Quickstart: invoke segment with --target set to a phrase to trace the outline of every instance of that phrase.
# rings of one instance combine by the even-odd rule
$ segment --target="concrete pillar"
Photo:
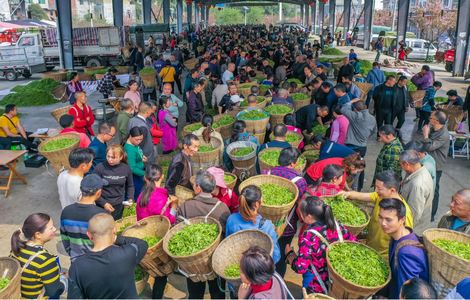
[[[329,0],[329,29],[332,36],[334,37],[335,23],[335,4],[336,0]]]
[[[114,26],[118,27],[122,27],[123,25],[123,1],[121,0],[114,0],[112,1],[113,13],[113,20]]]
[[[301,4],[300,7],[300,24],[303,25],[304,23],[304,4]]]
[[[465,71],[467,62],[468,62],[470,49],[469,47],[470,39],[470,19],[468,13],[470,10],[470,0],[460,0],[458,6],[458,13],[456,35],[456,49],[453,70],[453,76],[463,76]]]
[[[343,22],[343,28],[344,26],[343,35],[344,40],[346,37],[346,33],[349,31],[350,27],[351,6],[351,0],[344,0]]]
[[[317,13],[317,2],[314,2],[311,10],[312,14],[312,20],[313,30],[312,30],[315,35],[317,32],[317,28],[316,30],[317,24],[318,19],[316,15]]]
[[[151,13],[151,0],[143,0],[142,3],[142,7],[144,24],[151,24],[151,18],[152,14]]]
[[[305,26],[308,28],[310,25],[310,6],[308,5],[304,5],[305,7]]]
[[[165,24],[169,24],[170,22],[170,17],[171,13],[170,8],[170,0],[163,0],[162,6],[163,14],[163,23]]]
[[[319,5],[319,17],[318,15],[319,21],[319,34],[322,34],[323,32],[324,20],[324,16],[325,4],[322,2],[320,2]]]
[[[61,67],[65,69],[74,69],[73,41],[72,22],[71,1],[56,0],[56,4],[58,19],[58,25],[59,49],[61,60]]]
[[[198,2],[195,1],[194,3],[195,11],[194,9],[195,17],[195,27],[196,31],[199,31],[199,28],[200,16]]]
[[[397,33],[397,43],[403,40],[404,42],[406,39],[407,24],[408,22],[409,12],[410,0],[398,0],[398,12]],[[396,55],[398,55],[398,51],[397,50]]]
[[[208,4],[205,9],[206,9],[205,16],[206,18],[205,23],[206,21],[206,26],[210,25],[209,24],[209,19],[210,9]]]
[[[374,4],[374,0],[365,0],[364,7],[364,49],[369,51],[370,47],[370,42],[372,30],[372,20],[373,14],[372,16]]]
[[[193,12],[192,8],[193,4],[187,4],[187,21],[189,28],[192,23],[192,10]]]
[[[183,0],[177,0],[176,2],[176,6],[177,30],[177,34],[181,34],[183,31],[183,25],[182,27],[183,19]]]

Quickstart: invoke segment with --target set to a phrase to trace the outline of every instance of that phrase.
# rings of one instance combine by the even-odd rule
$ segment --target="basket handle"
[[[144,226],[148,225],[147,221],[140,221],[124,229],[121,233],[121,235],[123,234],[130,229]]]
[[[191,224],[189,220],[189,219],[184,218],[182,215],[179,215],[178,218],[179,219],[183,221],[186,225],[190,225]]]

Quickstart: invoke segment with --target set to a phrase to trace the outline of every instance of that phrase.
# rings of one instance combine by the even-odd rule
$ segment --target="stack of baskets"
[[[68,169],[70,168],[69,161],[69,155],[71,151],[79,146],[80,138],[78,134],[70,133],[62,134],[49,138],[43,142],[39,146],[39,153],[45,157],[51,164],[57,174],[59,174],[63,168]],[[75,143],[65,148],[49,151],[44,151],[44,147],[50,142],[59,139],[74,139]]]
[[[53,110],[51,113],[51,114],[55,119],[58,123],[59,122],[61,117],[64,115],[68,114],[69,111],[72,106],[70,105],[69,105]]]
[[[227,146],[226,151],[231,160],[234,167],[234,172],[240,176],[240,172],[247,172],[249,173],[246,177],[256,174],[256,158],[257,158],[256,154],[257,146],[255,143],[247,141],[239,141],[231,143]],[[231,153],[238,148],[243,148],[248,146],[254,150],[252,152],[244,156],[235,156]]]
[[[266,117],[261,119],[252,120],[246,119],[242,120],[246,123],[246,132],[252,134],[257,138],[259,143],[263,144],[265,139],[266,131],[267,126],[270,120],[270,118],[269,114],[266,114]]]
[[[140,262],[140,266],[149,274],[154,277],[160,276],[165,276],[170,274],[174,271],[176,264],[163,250],[163,237],[165,237],[171,226],[170,222],[166,217],[159,215],[143,218],[139,222],[125,230],[122,235],[139,238],[144,238],[150,236],[158,237],[162,238],[158,243],[148,248],[147,252],[144,257]]]
[[[289,113],[276,114],[270,113],[270,120],[271,128],[275,128],[273,127],[278,124],[283,124],[284,118],[285,115]],[[287,105],[281,104],[275,104],[273,105],[279,106],[283,106],[291,109],[290,113],[294,112],[293,111],[293,108]]]
[[[219,221],[211,217],[197,217],[189,220],[189,224],[197,224],[202,223],[217,224],[218,230],[218,235],[211,245],[201,251],[185,256],[177,256],[172,254],[169,250],[169,243],[172,237],[188,225],[184,222],[179,223],[170,229],[165,236],[163,240],[163,249],[178,265],[179,271],[194,282],[202,282],[214,279],[217,277],[214,271],[213,271],[211,262],[213,254],[219,244],[221,239],[222,227]]]
[[[438,293],[438,298],[444,298],[456,284],[465,278],[470,277],[470,263],[469,261],[445,251],[434,244],[433,241],[437,239],[442,239],[456,241],[470,244],[470,235],[447,229],[427,229],[423,234],[425,247],[427,251],[429,265],[430,267],[430,278],[432,284]]]
[[[21,296],[21,266],[17,260],[9,257],[0,257],[0,274],[1,278],[5,277],[9,279],[9,283],[5,288],[0,291],[0,299],[19,299]]]
[[[197,172],[197,170],[202,169],[204,170],[212,166],[217,166],[221,164],[220,158],[221,148],[223,145],[223,141],[219,140],[218,138],[212,137],[209,144],[201,140],[201,146],[205,145],[208,146],[212,146],[213,150],[205,152],[197,152],[192,156],[191,161],[193,172]]]
[[[52,71],[50,72],[46,72],[42,73],[42,78],[49,78],[60,82],[65,81],[67,81],[67,71]]]
[[[361,91],[361,100],[364,101],[366,100],[368,92],[372,89],[373,85],[371,83],[363,82],[354,82],[354,83]]]
[[[424,90],[419,90],[415,91],[410,91],[409,93],[412,100],[412,106],[416,108],[421,108],[423,104],[423,100],[425,96],[426,91]]]

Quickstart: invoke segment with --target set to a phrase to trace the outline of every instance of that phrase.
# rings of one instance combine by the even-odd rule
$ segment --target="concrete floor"
[[[15,183],[8,198],[0,194],[0,256],[8,256],[10,249],[10,237],[13,231],[21,227],[23,220],[30,214],[34,212],[45,212],[52,216],[56,226],[59,222],[61,209],[56,186],[56,176],[51,168],[43,167],[37,169],[25,168],[23,163],[19,161],[18,168],[19,172],[25,175],[28,180],[28,184]],[[447,211],[452,194],[461,188],[470,187],[470,161],[464,158],[448,159],[448,164],[441,180],[441,195],[437,221]],[[64,104],[56,104],[43,107],[19,108],[23,114],[22,121],[27,130],[33,130],[40,127],[56,128],[58,125],[49,112]],[[367,164],[365,190],[370,186],[375,166],[376,157],[382,146],[372,138],[369,143],[366,159]],[[172,275],[169,280],[169,284],[165,292],[165,297],[172,298],[186,298],[184,277]],[[462,80],[450,77],[448,73],[438,71],[435,76],[443,82],[445,91],[452,88],[462,91],[469,85]],[[286,280],[296,298],[301,298],[300,286],[302,277],[289,270],[286,276]],[[406,142],[411,140],[415,131],[414,112],[407,112],[407,119],[401,131]],[[60,241],[56,239],[48,244],[47,248],[53,253],[58,253],[63,267],[69,268],[69,257],[64,256]],[[361,58],[370,59],[374,57],[374,53],[356,50]],[[92,108],[98,107],[97,100],[99,96],[96,92],[89,97]],[[0,88],[10,88],[5,85],[10,83],[0,82]],[[142,297],[151,297],[148,288]]]

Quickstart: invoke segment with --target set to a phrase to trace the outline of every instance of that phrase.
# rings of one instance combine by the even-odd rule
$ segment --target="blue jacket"
[[[350,102],[351,102],[351,100],[350,96],[346,93],[346,94],[338,98],[338,105],[342,105],[341,106],[346,104]]]
[[[343,145],[330,141],[325,141],[327,142],[323,143],[320,149],[320,153],[318,161],[319,160],[323,160],[328,158],[332,158],[339,157],[344,158],[350,155],[355,153],[355,151]]]
[[[367,82],[373,84],[373,86],[372,90],[379,85],[385,82],[385,76],[383,71],[378,68],[374,68],[368,73],[367,78]]]
[[[95,156],[92,163],[92,167],[89,172],[91,173],[96,165],[105,161],[106,161],[106,153],[107,145],[103,143],[100,141],[95,137],[91,143],[89,144],[88,148],[92,149],[95,155]]]
[[[425,96],[423,100],[423,105],[421,109],[423,111],[428,112],[432,112],[434,109],[435,105],[435,101],[434,99],[436,92],[435,88],[431,86],[432,87],[427,88],[426,91]]]
[[[247,229],[258,229],[262,231],[270,236],[273,242],[274,247],[273,256],[274,263],[277,263],[280,259],[280,248],[278,242],[278,236],[275,230],[273,223],[268,219],[264,219],[264,223],[260,228],[260,223],[262,218],[259,214],[256,219],[256,223],[249,221],[244,220],[240,214],[241,213],[233,213],[228,219],[226,225],[226,237],[239,231]]]
[[[362,97],[361,96],[361,91],[353,82],[347,91],[348,95],[349,95],[350,99],[354,99]]]

